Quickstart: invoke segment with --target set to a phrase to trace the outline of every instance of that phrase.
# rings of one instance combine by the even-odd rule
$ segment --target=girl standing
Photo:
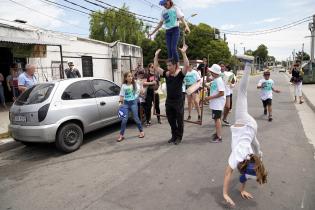
[[[140,88],[136,83],[133,77],[131,72],[126,72],[124,75],[124,81],[121,88],[120,94],[120,98],[119,102],[121,106],[125,107],[126,117],[122,119],[121,126],[120,134],[118,139],[116,141],[120,142],[124,140],[124,134],[126,127],[128,121],[129,111],[132,111],[133,114],[133,118],[136,123],[140,133],[138,137],[140,138],[144,138],[144,134],[141,122],[139,119],[138,114],[138,99],[140,92]]]
[[[201,112],[199,104],[199,87],[198,85],[198,89],[189,95],[187,93],[188,104],[188,108],[189,114],[187,120],[191,120],[191,116],[192,106],[194,105],[197,111],[198,115],[198,121],[202,120],[201,119]],[[197,85],[201,80],[199,73],[195,70],[191,68],[187,71],[185,78],[184,79],[186,87],[186,91],[187,90],[194,85]]]
[[[257,133],[257,124],[253,117],[248,114],[247,95],[247,90],[248,80],[251,68],[251,64],[248,62],[246,62],[244,75],[240,83],[239,90],[237,96],[235,116],[235,124],[231,128],[232,136],[232,140],[231,145],[232,151],[229,157],[228,165],[225,171],[224,181],[223,188],[223,196],[226,202],[231,206],[235,206],[235,204],[229,195],[229,186],[233,171],[238,168],[241,174],[240,179],[241,184],[240,191],[242,197],[248,199],[253,198],[251,194],[245,191],[245,185],[247,180],[252,178],[256,179],[259,184],[263,184],[267,182],[267,173],[261,160],[262,154],[259,143],[256,137]]]
[[[175,5],[172,0],[162,0],[158,3],[165,8],[162,12],[161,19],[158,25],[155,30],[151,33],[149,34],[149,38],[150,37],[154,34],[162,27],[163,23],[166,29],[166,42],[168,54],[168,58],[171,59],[171,58],[177,62],[179,62],[179,55],[177,51],[177,47],[180,36],[180,31],[178,19],[185,25],[185,32],[190,33],[190,31],[189,27],[184,18],[184,15],[182,11],[176,6]]]

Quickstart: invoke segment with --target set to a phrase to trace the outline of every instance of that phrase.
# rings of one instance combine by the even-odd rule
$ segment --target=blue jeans
[[[179,27],[176,27],[166,30],[166,41],[168,54],[168,58],[172,58],[173,59],[177,62],[179,61],[179,55],[177,50],[177,46],[179,41],[180,35],[180,31]]]
[[[0,85],[0,102],[1,104],[5,104],[4,90],[3,85]]]
[[[122,120],[121,125],[120,135],[122,135],[123,136],[125,132],[127,123],[128,121],[129,111],[132,111],[133,115],[133,118],[136,123],[139,130],[141,133],[143,130],[143,128],[140,120],[138,116],[138,105],[137,100],[132,100],[134,101],[124,101],[124,102],[123,106],[125,106],[127,110],[126,116],[128,116]]]

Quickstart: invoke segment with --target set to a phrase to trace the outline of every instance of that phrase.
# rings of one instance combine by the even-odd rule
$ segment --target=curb
[[[0,153],[5,152],[9,150],[14,149],[22,145],[20,144],[22,143],[17,142],[11,138],[6,138],[8,139],[3,139],[1,140],[0,138]]]
[[[0,133],[0,142],[1,140],[2,139],[7,138],[11,137],[10,136],[9,132],[3,132],[5,133]]]
[[[306,103],[313,111],[314,112],[315,112],[315,108],[314,104],[312,104],[310,100],[308,98],[304,93],[302,89],[302,91],[303,97]]]

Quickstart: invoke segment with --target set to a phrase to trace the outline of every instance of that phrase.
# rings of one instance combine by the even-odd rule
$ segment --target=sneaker
[[[217,137],[213,139],[212,138],[211,143],[222,143],[222,138]]]
[[[225,126],[231,126],[231,124],[226,120],[222,120]]]
[[[150,127],[151,126],[151,122],[150,121],[146,123],[146,127]]]
[[[273,120],[272,116],[269,116],[268,119],[269,123],[270,122]]]
[[[180,138],[176,138],[176,140],[174,142],[175,145],[177,145],[181,143],[182,139]]]
[[[168,142],[169,144],[174,143],[176,139],[172,137],[172,138],[168,140]]]
[[[267,109],[264,109],[264,115],[267,115]]]
[[[189,116],[188,115],[187,120],[191,120],[191,116]]]

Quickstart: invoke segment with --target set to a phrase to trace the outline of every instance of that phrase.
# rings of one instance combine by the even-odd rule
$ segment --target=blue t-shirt
[[[20,74],[18,78],[18,85],[21,86],[25,86],[26,88],[30,88],[36,84],[38,83],[36,77],[34,75],[30,77],[28,76],[26,72],[25,72],[21,74]]]
[[[184,78],[186,86],[190,86],[194,84],[199,80],[200,80],[200,77],[197,71],[196,70],[192,70],[192,71],[187,72],[185,76],[185,80]]]
[[[172,7],[168,9],[164,9],[162,13],[161,21],[163,21],[165,26],[166,30],[176,27],[180,26],[179,25],[178,19],[179,19],[185,16],[184,15],[180,9],[175,6]]]
[[[133,85],[131,85],[123,84],[121,88],[120,95],[120,96],[124,97],[124,101],[132,101],[137,99],[139,95],[140,91],[140,87],[139,89],[138,84],[136,90],[134,90]]]

